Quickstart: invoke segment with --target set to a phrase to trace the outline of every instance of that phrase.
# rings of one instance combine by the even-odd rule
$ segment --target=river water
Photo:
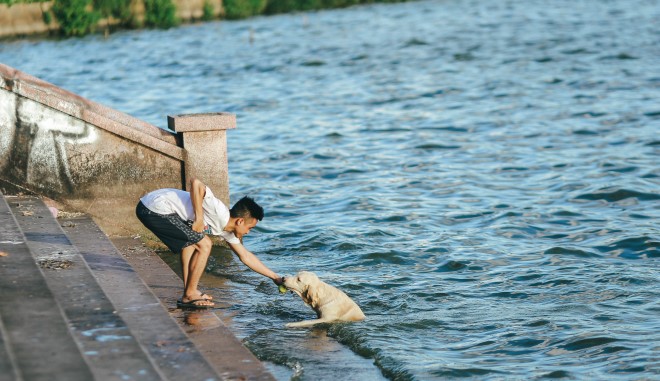
[[[280,295],[272,283],[247,270],[225,250],[214,251],[205,280],[225,284],[214,290],[229,326],[280,380],[439,380],[461,378],[480,380],[579,379],[639,380],[660,379],[660,227],[660,2],[656,0],[446,0],[364,6],[338,10],[189,25],[167,30],[124,31],[110,35],[61,40],[25,40],[0,43],[0,61],[86,97],[165,128],[167,114],[226,111],[238,114],[238,129],[228,132],[231,202],[249,193],[266,208],[266,217],[244,242],[269,266],[282,275],[308,269],[349,294],[366,312],[367,321],[294,330],[282,328],[286,322],[313,318],[314,313],[293,295]]]

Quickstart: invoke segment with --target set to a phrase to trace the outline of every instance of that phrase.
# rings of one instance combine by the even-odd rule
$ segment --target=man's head
[[[247,196],[245,196],[233,205],[230,211],[230,216],[234,218],[254,218],[261,222],[264,216],[264,212],[262,207],[256,203],[253,199]]]
[[[237,202],[234,205],[230,210],[230,217],[235,220],[234,234],[240,239],[244,235],[248,234],[251,229],[256,226],[257,222],[262,220],[264,216],[263,208],[256,203],[252,198],[245,196]]]

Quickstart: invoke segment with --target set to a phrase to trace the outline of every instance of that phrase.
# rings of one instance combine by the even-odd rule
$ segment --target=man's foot
[[[205,299],[191,299],[186,298],[177,301],[177,307],[182,308],[210,308],[216,306],[212,301]]]
[[[184,296],[184,299],[198,299],[213,300],[213,297],[210,295],[197,290],[197,291],[191,294],[187,297]]]
[[[213,297],[211,295],[204,293],[200,293],[200,294],[199,298],[202,299],[209,300],[209,301],[213,300]]]

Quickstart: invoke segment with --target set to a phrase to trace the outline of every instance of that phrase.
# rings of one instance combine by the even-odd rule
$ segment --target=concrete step
[[[19,380],[242,380],[275,381],[273,377],[222,322],[213,310],[183,311],[175,307],[182,288],[181,280],[157,255],[138,240],[127,237],[110,240],[88,216],[56,219],[40,198],[7,196],[7,201],[0,195],[0,252],[9,254],[0,258],[0,381]]]
[[[123,320],[96,280],[90,269],[76,247],[71,243],[50,211],[40,199],[33,197],[9,197],[9,205],[25,237],[27,246],[32,254],[33,260],[40,267],[47,284],[62,310],[67,321],[71,333],[96,379],[101,380],[159,380],[163,378]]]
[[[219,376],[216,370],[204,357],[157,297],[115,247],[110,240],[88,216],[60,220],[63,230],[80,251],[99,283],[115,306],[120,315],[168,380],[203,380],[228,379],[223,375]],[[159,258],[154,256],[150,261],[152,268],[165,263]],[[178,279],[176,287],[170,287],[178,293],[182,290]],[[170,276],[177,277],[170,269]]]
[[[144,247],[140,240],[127,237],[117,237],[112,239],[113,243],[139,275],[164,305],[169,307],[170,313],[216,370],[226,380],[247,380],[272,381],[276,380],[265,368],[263,364],[247,349],[223,322],[218,315],[223,313],[222,306],[216,303],[219,308],[204,310],[184,310],[173,308],[182,291],[182,280],[165,262],[152,251]]]
[[[218,310],[190,310],[186,311],[176,308],[176,300],[181,297],[182,281],[176,273],[159,257],[139,240],[128,237],[117,237],[110,240],[89,217],[62,220],[63,229],[83,254],[108,295],[118,307],[123,303],[129,303],[130,295],[135,298],[147,298],[145,286],[150,290],[152,300],[158,300],[177,324],[179,329],[171,328],[167,331],[171,333],[183,330],[215,371],[224,380],[274,381],[275,379],[265,368],[261,362],[239,341],[217,315]],[[136,305],[127,305],[126,309],[135,313],[136,324],[153,324],[153,318],[145,319],[144,315],[138,308],[141,303],[146,304],[148,300],[142,302],[138,300]],[[199,373],[204,369],[200,367],[197,373],[193,373],[197,367],[193,365],[193,369],[187,370],[190,379],[203,379]],[[124,316],[128,324],[133,320]]]
[[[40,269],[31,255],[25,239],[4,197],[0,193],[0,284],[0,335],[2,339],[0,354],[0,380],[44,380],[81,381],[93,379],[93,374],[70,332],[68,324]]]

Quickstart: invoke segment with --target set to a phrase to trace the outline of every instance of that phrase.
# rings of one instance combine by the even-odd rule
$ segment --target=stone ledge
[[[177,132],[190,132],[213,131],[232,129],[236,128],[236,114],[224,113],[220,113],[183,114],[180,115],[168,116],[168,127]]]

